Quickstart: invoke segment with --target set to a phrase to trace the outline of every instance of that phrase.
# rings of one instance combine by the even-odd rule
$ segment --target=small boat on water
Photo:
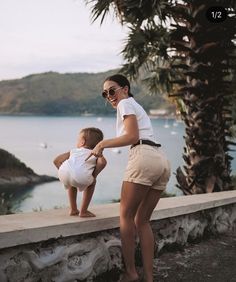
[[[40,148],[45,149],[48,147],[47,143],[46,142],[42,142],[39,144]]]
[[[121,153],[121,149],[117,148],[113,148],[110,150],[114,153],[119,154]]]
[[[169,128],[170,126],[168,122],[168,119],[165,120],[164,128]]]

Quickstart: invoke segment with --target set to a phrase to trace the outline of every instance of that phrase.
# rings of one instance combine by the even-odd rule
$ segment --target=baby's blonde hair
[[[85,147],[86,145],[89,149],[93,149],[100,141],[102,141],[104,136],[102,131],[100,129],[93,127],[88,127],[90,128],[85,128],[80,131],[80,134],[82,134],[85,140]]]

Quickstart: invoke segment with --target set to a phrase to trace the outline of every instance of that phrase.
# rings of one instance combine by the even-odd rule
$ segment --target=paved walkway
[[[155,260],[154,277],[154,282],[236,282],[236,230],[233,232],[215,237],[211,237],[203,240],[201,242],[189,244],[181,250],[179,249],[164,252]],[[96,282],[117,282],[119,279],[119,272],[113,272],[94,281]],[[138,269],[141,273],[141,268]]]
[[[156,266],[155,271],[155,282],[236,282],[236,232],[212,238],[207,239],[196,244],[190,244],[181,251],[169,252],[163,253],[155,262]]]

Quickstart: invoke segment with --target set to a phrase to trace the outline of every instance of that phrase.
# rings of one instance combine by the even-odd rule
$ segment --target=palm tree
[[[178,187],[186,194],[204,193],[231,189],[231,162],[232,158],[229,154],[232,145],[236,145],[229,139],[233,136],[230,129],[232,124],[232,116],[230,105],[233,93],[231,81],[232,70],[235,65],[235,48],[236,20],[235,14],[236,2],[229,0],[183,0],[179,1],[175,0],[94,0],[85,2],[93,3],[92,15],[94,20],[100,17],[102,22],[106,14],[112,10],[122,23],[128,26],[129,32],[125,47],[122,51],[126,62],[122,71],[134,78],[140,75],[149,86],[149,91],[154,91],[162,85],[163,92],[168,92],[170,96],[175,98],[181,106],[181,115],[186,127],[185,145],[183,156],[185,163],[183,172],[181,168],[177,168],[177,175]],[[225,7],[228,15],[226,19],[219,23],[210,22],[206,16],[208,9],[214,6],[220,6]]]

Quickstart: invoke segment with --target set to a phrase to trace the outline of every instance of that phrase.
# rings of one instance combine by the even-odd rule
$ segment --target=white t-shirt
[[[138,124],[139,134],[139,139],[145,139],[150,140],[155,142],[154,137],[153,130],[150,119],[147,114],[143,107],[134,100],[134,98],[130,97],[126,99],[122,99],[118,104],[117,109],[117,117],[116,130],[117,136],[120,136],[125,134],[125,130],[123,120],[124,122],[124,116],[127,115],[136,115],[137,120]]]
[[[82,191],[90,185],[91,185],[94,179],[94,178],[92,174],[96,165],[96,160],[98,159],[94,156],[91,156],[86,162],[85,160],[88,156],[90,154],[91,150],[83,147],[79,148],[75,148],[70,151],[70,158],[63,162],[58,171],[58,175],[60,180],[66,187],[71,186],[76,187],[81,191]]]

